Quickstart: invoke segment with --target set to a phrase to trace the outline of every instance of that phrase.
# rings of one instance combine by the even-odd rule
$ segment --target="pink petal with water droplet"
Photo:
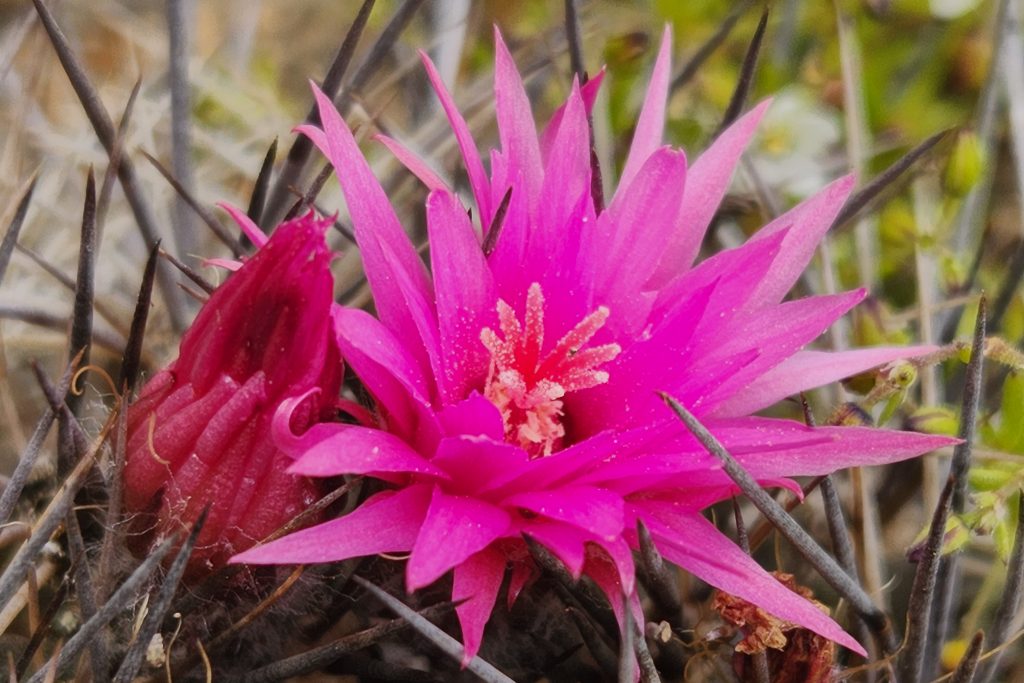
[[[413,591],[428,585],[507,532],[510,526],[510,515],[504,510],[472,497],[449,495],[436,485],[429,506],[407,566],[406,577],[408,589]]]
[[[772,405],[784,398],[852,376],[895,360],[925,355],[935,350],[935,346],[909,346],[905,347],[883,347],[859,349],[839,352],[808,350],[801,351],[763,374],[742,390],[716,407],[710,414],[720,417],[747,415]]]
[[[662,144],[671,67],[672,33],[670,24],[666,24],[663,33],[661,43],[650,80],[645,98],[636,126],[629,153],[619,180],[619,188],[628,187],[647,160]]]
[[[665,515],[664,505],[637,503],[635,507],[636,513],[648,526],[657,547],[666,558],[724,592],[743,599],[765,610],[774,616],[805,627],[862,655],[866,654],[862,646],[837,624],[806,599],[790,590],[767,572],[698,513],[682,513],[672,509]]]
[[[451,190],[448,186],[433,169],[428,166],[426,162],[400,142],[388,136],[381,134],[377,134],[373,138],[380,142],[411,172],[430,190]]]
[[[470,557],[455,568],[453,580],[452,600],[456,602],[464,600],[456,609],[463,635],[463,641],[465,650],[462,662],[464,668],[477,653],[482,641],[484,629],[493,609],[505,573],[506,559],[503,553],[495,549],[487,548]]]
[[[351,513],[316,526],[296,532],[268,544],[256,547],[233,557],[230,563],[241,564],[301,564],[331,562],[380,553],[406,552],[413,547],[430,500],[430,487],[426,485],[414,485],[395,492],[388,491],[373,496]]]
[[[551,519],[574,525],[606,540],[616,538],[623,530],[623,504],[621,496],[599,488],[583,486],[569,486],[545,491],[527,491],[515,494],[506,499],[503,505],[522,508]]]

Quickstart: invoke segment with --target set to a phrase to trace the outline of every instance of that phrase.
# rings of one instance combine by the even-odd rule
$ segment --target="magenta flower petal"
[[[695,258],[705,232],[728,186],[729,181],[743,151],[748,144],[769,103],[767,101],[760,104],[733,124],[718,137],[709,149],[704,152],[691,167],[680,214],[678,231],[671,242],[666,245],[666,251],[651,284],[660,287],[682,268],[687,267]]]
[[[604,301],[615,313],[607,329],[633,335],[644,324],[654,298],[643,290],[664,252],[664,246],[675,228],[686,175],[686,156],[681,152],[664,146],[652,153],[635,175],[634,182],[618,193],[607,209],[597,220],[594,235],[584,243],[580,261],[590,264],[592,270],[586,274],[592,281],[594,301]],[[643,224],[644,230],[638,233],[622,227]]]
[[[486,547],[509,530],[511,519],[509,513],[500,508],[470,496],[450,495],[444,492],[440,486],[435,486],[430,503],[409,559],[406,576],[408,588],[412,591],[430,584],[451,569]]]
[[[382,134],[378,134],[373,137],[380,142],[411,172],[430,190],[443,190],[450,191],[449,187],[427,163],[397,140]]]
[[[446,436],[483,436],[498,442],[502,441],[504,437],[504,429],[502,417],[496,406],[480,394],[474,391],[465,399],[444,408],[437,415],[442,429]]]
[[[380,553],[407,552],[413,547],[422,524],[430,501],[431,488],[426,485],[415,485],[393,492],[388,490],[370,498],[354,511],[344,516],[292,534],[267,544],[253,548],[232,558],[231,563],[260,564],[302,564],[331,562]]]
[[[514,507],[524,509],[551,519],[571,524],[583,529],[605,540],[616,539],[623,531],[623,502],[621,496],[598,488],[583,486],[570,486],[553,490],[532,492],[528,491],[521,492],[506,499],[503,504]]]
[[[565,238],[566,227],[572,220],[581,201],[589,200],[591,185],[591,149],[586,111],[577,82],[574,81],[552,149],[544,169],[545,180],[539,197],[540,205],[544,209],[538,211],[535,224],[529,234],[526,255],[527,262],[539,264],[550,262]]]
[[[557,558],[563,562],[574,579],[578,579],[582,574],[586,558],[585,544],[587,537],[579,532],[579,527],[545,518],[539,518],[526,521],[521,524],[521,532],[539,542],[553,553]]]
[[[465,435],[441,439],[431,463],[447,473],[453,490],[482,497],[506,484],[528,468],[530,460],[527,454],[519,447],[503,443],[503,429],[498,441],[483,437]],[[492,500],[499,496],[486,496]]]
[[[543,171],[538,139],[535,129],[529,98],[517,68],[499,31],[495,28],[495,70],[494,81],[495,104],[502,154],[507,165],[504,181],[492,185],[492,200],[499,202],[508,185],[513,186],[520,199],[514,201],[524,202],[532,214],[540,195],[543,179]]]
[[[250,241],[257,247],[262,247],[268,242],[269,238],[263,231],[245,212],[231,204],[226,202],[219,202],[217,205],[228,213]]]
[[[934,346],[911,346],[907,347],[879,347],[837,352],[803,350],[763,374],[738,393],[718,405],[711,413],[717,416],[724,417],[747,415],[774,404],[786,397],[849,377],[896,360],[924,355],[936,350]]]
[[[866,655],[864,648],[829,617],[805,599],[800,598],[768,573],[698,513],[685,513],[663,514],[663,506],[636,504],[637,515],[645,518],[657,547],[666,558],[684,568],[720,590],[748,601],[764,609],[776,617],[801,625],[862,655]]]
[[[344,474],[368,474],[388,472],[416,473],[444,477],[448,476],[421,456],[398,437],[378,429],[339,424],[320,424],[313,427],[300,437],[292,437],[287,441],[282,441],[280,435],[283,430],[275,428],[275,438],[282,449],[301,455],[288,469],[289,473],[320,477],[326,477]]]
[[[425,52],[420,51],[419,55],[423,63],[429,80],[442,105],[453,131],[460,149],[481,219],[481,224],[485,226],[489,225],[496,207],[492,207],[490,198],[491,190],[478,150],[466,123],[439,75],[433,63]]]
[[[555,111],[548,123],[540,139],[540,145],[544,164],[546,169],[554,142],[557,137],[568,101]],[[593,108],[598,93],[606,72],[603,66],[600,71],[580,87],[580,94],[585,108],[585,112],[589,116]]]
[[[671,67],[672,34],[670,25],[666,24],[644,102],[639,115],[629,152],[619,182],[619,188],[629,187],[634,177],[651,156],[662,144]]]
[[[326,145],[325,153],[335,166],[346,170],[338,175],[352,220],[368,280],[377,302],[377,310],[382,320],[389,326],[403,334],[416,335],[426,334],[427,330],[419,323],[431,308],[433,294],[425,268],[403,230],[387,198],[360,151],[351,133],[328,97],[313,86],[325,135],[311,139],[316,143]],[[431,367],[429,360],[430,343],[414,348],[414,355],[419,359],[425,370]]]
[[[830,227],[852,191],[856,180],[854,176],[849,175],[835,181],[812,197],[780,216],[757,232],[751,239],[756,241],[785,230],[787,234],[770,272],[766,274],[757,292],[750,300],[750,305],[777,304],[794,285],[812,257],[821,239]]]
[[[485,626],[493,609],[505,573],[506,557],[502,552],[491,548],[486,548],[471,556],[455,568],[453,580],[452,600],[456,602],[466,600],[455,608],[463,633],[463,642],[465,650],[462,662],[464,667],[479,651]]]
[[[427,202],[427,219],[431,248],[431,260],[438,313],[438,324],[444,372],[438,377],[442,403],[452,403],[465,396],[485,379],[489,361],[487,351],[480,342],[480,330],[484,327],[495,326],[497,317],[495,308],[497,300],[493,279],[470,221],[462,205],[454,195],[443,191],[431,193]]]

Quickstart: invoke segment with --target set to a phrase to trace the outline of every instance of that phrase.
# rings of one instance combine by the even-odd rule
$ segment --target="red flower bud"
[[[126,512],[133,517],[132,549],[140,553],[175,531],[190,528],[205,507],[211,508],[189,564],[188,573],[192,578],[221,568],[231,555],[247,549],[288,522],[316,499],[318,490],[314,481],[285,472],[292,461],[271,440],[271,419],[283,400],[317,389],[292,416],[292,430],[299,434],[317,422],[332,419],[343,368],[331,326],[332,279],[329,267],[331,256],[323,236],[328,223],[310,215],[282,224],[263,247],[211,295],[182,339],[177,360],[149,380],[129,410],[127,455],[124,473],[124,501]]]

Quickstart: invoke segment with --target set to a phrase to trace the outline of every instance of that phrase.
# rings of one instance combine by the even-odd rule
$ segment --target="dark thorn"
[[[212,294],[217,286],[207,280],[203,276],[186,264],[182,262],[171,254],[160,248],[159,253],[160,257],[165,259],[197,285],[208,295]]]
[[[246,213],[253,222],[262,227],[267,228],[262,223],[263,213],[272,176],[273,166],[276,159],[278,144],[278,139],[275,137],[264,158],[259,172],[255,181],[248,208]]]
[[[647,579],[649,583],[648,588],[661,614],[665,615],[671,626],[676,627],[681,627],[681,603],[678,586],[670,568],[664,561],[657,549],[643,520],[638,518],[637,525],[641,558]]]
[[[584,64],[580,21],[577,4],[577,0],[565,0],[565,29],[572,72],[578,78],[581,85],[587,82],[587,77]]]
[[[150,162],[167,181],[178,194],[195,212],[211,230],[232,252],[236,259],[244,253],[238,241],[225,229],[211,212],[196,200],[188,190],[184,188],[176,178],[156,159],[147,152],[141,151],[142,155]]]
[[[744,552],[749,555],[751,554],[750,544],[738,499],[733,495],[732,503],[737,535],[737,543]],[[770,676],[766,653],[762,651],[750,655],[750,660],[753,665],[753,670],[755,683],[770,683]]]
[[[595,148],[592,143],[590,152],[591,158],[591,195],[594,205],[595,213],[599,214],[603,212],[605,208],[605,203],[603,183],[603,173],[600,165],[600,161]],[[593,127],[590,125],[591,137],[593,137]],[[592,117],[588,117],[588,121],[592,124]]]
[[[868,624],[886,652],[893,653],[898,646],[890,622],[886,614],[876,606],[858,582],[854,581],[758,483],[746,470],[702,424],[684,407],[670,395],[661,392],[661,397],[703,446],[722,463],[723,469],[758,509],[840,595],[846,599]]]
[[[971,683],[974,681],[976,669],[985,644],[984,632],[979,630],[973,636],[967,650],[964,654],[953,673],[950,683]]]
[[[88,172],[81,230],[77,276],[71,328],[69,338],[69,358],[82,353],[82,365],[89,365],[93,320],[93,303],[95,288],[96,211],[96,190],[94,173],[90,167]],[[77,415],[81,396],[72,393],[67,396],[66,402],[72,413]]]
[[[464,647],[458,641],[401,601],[374,584],[358,576],[353,576],[352,580],[368,591],[398,616],[406,620],[413,629],[455,660],[461,662],[464,655]],[[478,656],[474,656],[464,667],[488,683],[514,683],[509,677]]]
[[[927,643],[929,621],[947,523],[954,484],[954,480],[951,476],[947,481],[933,514],[925,547],[915,573],[907,609],[907,622],[903,648],[899,658],[899,680],[908,681],[922,681],[922,671]]]
[[[97,635],[99,631],[127,609],[138,597],[150,577],[159,566],[163,559],[177,542],[177,537],[171,537],[165,541],[148,556],[122,584],[106,603],[99,609],[95,615],[80,627],[55,656],[55,668],[59,672],[69,665],[74,663],[82,649]],[[27,683],[41,683],[46,679],[50,665],[39,670]]]
[[[409,629],[411,625],[405,618],[398,618],[350,635],[300,654],[280,660],[228,680],[247,683],[269,683],[316,672],[345,655],[362,650],[375,644],[384,638]],[[454,608],[453,603],[444,603],[427,608],[416,614],[421,618],[426,619],[440,616]]]
[[[315,201],[327,180],[335,170],[330,162],[325,163],[307,190],[285,215],[284,220],[289,220],[295,217],[315,204]]]
[[[201,530],[206,520],[209,510],[209,503],[203,510],[196,521],[186,541],[178,552],[160,587],[154,600],[149,603],[147,613],[144,621],[113,679],[113,683],[128,683],[133,680],[141,667],[144,657],[154,635],[158,632],[171,603],[180,580],[184,572]]]
[[[117,176],[124,151],[124,147],[127,131],[138,95],[141,89],[142,80],[140,76],[133,87],[117,128],[116,135],[102,182],[97,203],[97,245],[100,242],[113,189],[114,181]]]
[[[293,142],[280,173],[270,193],[264,216],[268,223],[276,222],[277,215],[282,212],[284,203],[288,196],[288,188],[296,184],[301,176],[313,147],[312,143],[305,135],[299,135]],[[333,100],[337,93],[368,20],[375,0],[364,0],[355,19],[349,28],[341,45],[333,60],[321,85],[322,91]],[[313,103],[305,119],[305,124],[320,125],[317,103]]]
[[[149,312],[159,247],[159,241],[151,250],[145,268],[132,321],[128,342],[124,349],[119,380],[119,385],[127,387],[128,392],[132,391],[136,383],[141,365],[143,342]]]
[[[584,583],[575,580],[562,562],[558,559],[544,546],[528,535],[524,534],[523,538],[532,557],[539,567],[555,578],[557,585],[565,591],[565,596],[578,603],[583,609],[604,631],[607,635],[613,638],[620,632],[613,612],[604,597],[598,595]]]
[[[0,525],[5,524],[9,519],[17,503],[56,416],[53,408],[48,408],[39,421],[7,484],[0,495]],[[58,385],[58,394],[62,399],[68,392],[73,376],[77,369],[80,358],[75,358],[70,362],[62,375]]]
[[[82,65],[72,50],[66,37],[43,0],[32,0],[36,10],[63,67],[97,136],[107,152],[109,158],[113,155],[117,136],[114,126],[98,94],[88,78]],[[138,186],[135,170],[130,158],[125,155],[118,165],[118,174],[125,194],[146,244],[151,247],[159,238],[158,225],[151,208]],[[159,274],[161,288],[173,327],[179,331],[184,329],[186,316],[183,299],[177,289],[169,271],[161,270]]]
[[[190,86],[188,80],[188,58],[189,40],[187,20],[188,16],[188,0],[166,0],[166,14],[169,42],[169,85],[171,100],[171,155],[174,174],[185,189],[192,190],[195,186],[191,155],[191,141],[190,128],[192,115],[191,108]],[[173,223],[176,250],[183,254],[194,253],[196,246],[194,223],[180,195],[174,203]]]
[[[737,119],[743,111],[752,86],[756,70],[758,58],[766,31],[771,5],[766,3],[759,22],[746,53],[742,64],[738,81],[732,97],[717,131],[716,136],[726,129]]]
[[[503,228],[504,219],[508,210],[513,188],[509,187],[497,209],[487,230],[484,239],[482,247],[483,253],[485,257],[489,257],[496,247],[498,239]]]
[[[1024,586],[1024,529],[1021,525],[1021,520],[1024,520],[1024,495],[1018,491],[1018,513],[1014,544],[1007,566],[1007,577],[1002,596],[989,635],[989,639],[996,651],[983,665],[982,672],[978,679],[980,683],[987,683],[997,673],[1000,661],[1006,648],[998,649],[1006,643],[1011,634],[1014,622],[1020,611]]]
[[[746,0],[738,5],[733,11],[722,23],[715,32],[697,51],[694,55],[681,69],[671,82],[669,93],[673,93],[691,80],[697,73],[700,68],[710,56],[726,39],[742,15],[755,4],[753,0]]]
[[[38,178],[36,174],[32,179],[20,199],[15,213],[0,245],[0,284],[1,284],[27,213]]]
[[[357,244],[357,243],[353,228],[342,222],[336,218],[333,224],[334,229],[340,233],[353,244]],[[324,211],[320,206],[314,204],[314,208],[322,215],[331,215]],[[365,282],[365,275],[361,281],[361,282]]]
[[[952,128],[931,136],[908,152],[848,198],[829,230],[837,230],[849,223],[874,199],[881,193],[888,188],[905,172],[940,142],[946,138]]]

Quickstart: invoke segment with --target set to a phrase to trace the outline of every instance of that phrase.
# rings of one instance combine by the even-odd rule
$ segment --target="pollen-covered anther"
[[[604,324],[610,311],[602,306],[587,316],[571,330],[542,358],[544,298],[539,283],[533,283],[528,290],[523,325],[518,319],[513,308],[503,300],[499,300],[497,307],[502,337],[489,328],[483,328],[480,339],[492,356],[484,395],[500,409],[503,418],[506,439],[521,446],[534,457],[549,455],[560,447],[566,433],[562,423],[563,399],[567,393],[592,387],[609,381],[609,372],[597,368],[616,357],[621,350],[618,344],[609,344],[588,348],[583,348]]]

